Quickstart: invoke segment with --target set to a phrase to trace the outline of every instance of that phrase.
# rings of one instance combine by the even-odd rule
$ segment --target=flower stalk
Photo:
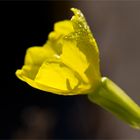
[[[103,108],[114,114],[116,116],[127,123],[131,126],[135,128],[140,129],[140,108],[125,92],[113,82],[109,79],[106,77],[102,77],[101,80],[101,82],[97,89],[92,93],[90,94],[88,94],[88,98],[93,102],[97,104]]]

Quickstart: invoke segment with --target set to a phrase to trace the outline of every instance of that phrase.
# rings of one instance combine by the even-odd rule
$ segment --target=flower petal
[[[18,72],[16,72],[16,74],[21,80],[22,75],[31,79],[34,80],[35,77],[39,69],[42,64],[46,59],[46,58],[51,57],[55,55],[54,51],[48,46],[44,49],[44,47],[43,47],[33,46],[35,47],[31,47],[27,49],[25,57],[24,64],[21,70],[18,70]]]
[[[60,58],[62,62],[70,67],[79,74],[85,83],[88,83],[89,82],[87,77],[86,76],[84,72],[85,72],[89,65],[88,61],[87,60],[85,55],[81,52],[77,46],[77,44],[75,40],[71,41],[65,40],[63,42],[62,55],[61,53]]]
[[[44,61],[47,57],[52,57],[55,53],[51,47],[47,45],[46,48],[42,47],[35,46],[33,47],[28,48],[26,52],[24,64],[27,65],[39,65],[40,66]]]
[[[63,20],[65,21],[60,21],[55,23],[54,27],[54,31],[51,32],[48,37],[48,42],[47,40],[46,45],[43,46],[45,47],[47,45],[51,47],[57,54],[58,55],[60,55],[62,52],[62,40],[64,36],[74,31],[73,29],[72,22],[69,20]]]
[[[58,32],[57,33],[65,35],[70,33],[74,31],[72,24],[73,23],[69,20],[63,20],[65,21],[60,21],[55,23],[54,26],[54,31]]]
[[[99,53],[97,44],[94,37],[93,36],[87,23],[84,17],[84,16],[81,11],[75,8],[71,8],[71,9],[74,13],[74,15],[71,20],[73,25],[74,31],[75,31],[74,34],[66,36],[68,37],[66,38],[72,38],[76,40],[77,42],[77,46],[81,51],[82,52],[86,55],[88,62],[94,66],[94,68],[93,73],[97,73],[95,74],[100,77],[99,59]]]
[[[56,91],[60,93],[64,92],[69,93],[69,92],[71,93],[79,84],[79,79],[78,79],[73,71],[65,65],[63,63],[56,61],[50,59],[50,60],[45,61],[41,67],[40,68],[36,76],[35,81],[39,86],[44,85],[44,86],[52,88],[58,90]],[[50,92],[52,92],[51,90]]]

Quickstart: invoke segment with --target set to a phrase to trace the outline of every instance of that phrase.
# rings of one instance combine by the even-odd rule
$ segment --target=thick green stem
[[[140,129],[140,108],[128,95],[113,82],[107,78],[105,77],[103,77],[99,86],[95,92],[93,93],[88,94],[89,99],[93,102],[99,105],[105,109],[109,111],[127,123],[131,126],[135,128]]]

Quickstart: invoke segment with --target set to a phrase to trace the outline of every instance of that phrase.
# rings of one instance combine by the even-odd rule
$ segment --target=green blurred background
[[[140,61],[140,1],[100,1],[83,0],[79,1],[43,1],[17,2],[7,1],[0,2],[0,29],[1,37],[0,39],[1,43],[0,47],[1,51],[0,55],[1,61],[1,81],[0,104],[0,139],[104,139],[140,139],[140,131],[131,128],[110,114],[88,100],[86,96],[60,96],[34,89],[15,77],[15,71],[23,65],[24,57],[26,49],[31,46],[40,46],[45,43],[49,32],[53,30],[53,24],[57,21],[65,19],[71,19],[72,13],[69,8],[74,7],[81,9],[85,16],[97,41],[100,50],[101,66],[101,72],[103,76],[107,76],[119,85],[123,89],[140,105],[140,82],[139,84]]]

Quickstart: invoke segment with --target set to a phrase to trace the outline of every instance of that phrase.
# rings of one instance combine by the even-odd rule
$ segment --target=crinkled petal
[[[51,32],[48,37],[48,40],[44,46],[45,47],[50,46],[52,50],[53,49],[57,54],[58,55],[60,55],[62,52],[62,45],[63,47],[62,41],[64,36],[74,31],[73,28],[72,22],[69,20],[63,20],[65,21],[60,21],[55,23],[54,27],[54,31]]]
[[[47,44],[46,48],[42,47],[38,47],[38,46],[31,47],[27,49],[25,57],[25,61],[24,64],[27,65],[39,65],[39,66],[44,62],[46,58],[51,57],[54,55],[55,55],[55,53],[53,49],[49,46]]]
[[[24,76],[29,78],[33,80],[35,77],[39,69],[42,64],[46,59],[46,58],[51,57],[52,57],[56,54],[55,53],[48,45],[48,47],[44,49],[44,47],[43,47],[33,46],[35,47],[31,47],[27,49],[25,57],[24,64],[21,70],[16,70],[19,72],[16,72],[16,74],[21,80],[22,75],[24,75]]]

